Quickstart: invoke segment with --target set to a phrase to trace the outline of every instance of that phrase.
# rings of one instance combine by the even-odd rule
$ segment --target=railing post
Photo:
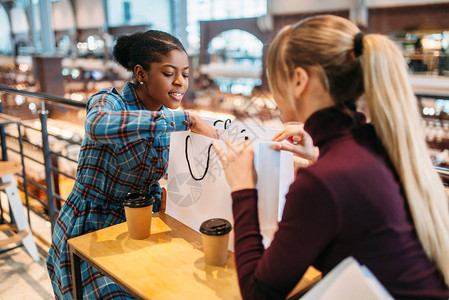
[[[4,128],[5,125],[0,125],[0,136],[2,152],[2,159],[3,161],[7,161],[8,159],[7,155],[6,136]],[[15,224],[14,214],[13,216],[12,211],[10,203],[8,202],[10,221],[11,224]],[[0,219],[0,223],[4,223],[3,212],[3,208],[0,202],[0,211],[1,215]],[[0,113],[3,113],[3,109],[2,107],[3,103],[3,99],[0,98]]]
[[[1,143],[2,159],[3,161],[7,161],[7,154],[6,141],[5,134],[4,125],[1,125],[0,128],[0,137]],[[2,96],[0,99],[0,113],[3,113],[3,109],[2,107],[3,103],[3,99],[2,99],[5,95],[6,94],[2,94]]]
[[[4,127],[2,124],[0,127],[0,137],[2,156],[2,160],[5,161],[7,157],[6,143]],[[4,223],[3,212],[3,208],[0,201],[0,224],[2,224]],[[3,111],[2,107],[4,94],[2,92],[0,99],[0,113],[3,113]]]
[[[23,140],[21,130],[21,122],[17,123],[18,134],[18,138],[20,153],[22,167],[22,171],[23,185],[25,196],[25,202],[27,210],[27,216],[30,229],[32,229],[31,225],[30,212],[29,198],[28,191],[28,180],[26,176],[25,166],[24,153]]]
[[[53,232],[56,220],[55,211],[54,199],[53,192],[53,186],[51,172],[51,163],[49,142],[48,137],[47,122],[48,112],[45,108],[44,102],[42,102],[42,108],[39,112],[40,119],[41,123],[42,137],[42,142],[44,161],[45,173],[47,192],[47,201],[49,213],[51,224],[51,232],[53,235]]]
[[[54,194],[55,193],[56,195],[60,195],[60,189],[59,176],[58,172],[53,172]],[[59,170],[59,167],[58,158],[56,155],[52,154],[50,156],[51,161],[51,165],[54,170]],[[56,200],[55,203],[55,208],[59,210],[61,209],[61,204],[59,200]]]

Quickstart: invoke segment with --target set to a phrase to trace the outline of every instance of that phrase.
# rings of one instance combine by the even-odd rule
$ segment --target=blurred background
[[[20,133],[15,125],[3,126],[2,158],[24,163],[26,176],[31,183],[24,187],[24,176],[18,179],[20,188],[30,199],[31,209],[47,219],[52,219],[73,185],[80,145],[84,133],[85,102],[95,91],[115,85],[119,90],[132,75],[112,61],[111,54],[116,40],[120,35],[153,29],[166,31],[178,37],[187,49],[191,65],[190,88],[180,109],[195,111],[201,116],[224,120],[229,119],[278,127],[282,126],[277,108],[268,89],[265,71],[265,58],[270,41],[283,26],[317,14],[334,14],[353,20],[365,33],[375,32],[388,35],[403,50],[403,59],[408,63],[410,77],[423,118],[423,126],[434,163],[443,175],[449,163],[449,1],[433,0],[301,0],[109,0],[0,0],[0,90],[1,112],[20,118],[21,126]],[[51,152],[45,152],[43,138],[47,134]],[[56,212],[50,212],[48,203],[53,201]],[[42,112],[46,113],[46,124],[42,123]]]

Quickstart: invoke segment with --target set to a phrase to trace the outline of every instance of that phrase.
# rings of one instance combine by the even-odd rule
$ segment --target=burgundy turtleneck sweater
[[[345,258],[352,255],[359,263],[367,266],[396,299],[449,299],[449,290],[445,285],[439,272],[426,256],[415,231],[406,202],[396,175],[372,125],[366,124],[364,116],[358,113],[352,118],[333,107],[316,112],[306,122],[305,129],[312,137],[315,145],[319,147],[320,155],[317,162],[308,168],[300,169],[287,195],[283,216],[271,245],[264,251],[258,225],[257,190],[243,190],[232,193],[235,224],[235,253],[239,282],[242,294],[245,299],[285,298],[311,264],[325,274]]]

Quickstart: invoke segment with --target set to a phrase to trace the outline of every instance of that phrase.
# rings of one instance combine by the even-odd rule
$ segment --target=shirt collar
[[[304,128],[312,137],[314,145],[320,147],[327,141],[331,139],[345,135],[356,126],[366,123],[366,118],[362,113],[354,111],[350,113],[345,112],[340,108],[334,106],[320,110],[312,114],[305,122]]]
[[[125,101],[126,101],[127,105],[137,109],[138,110],[147,110],[143,103],[142,102],[139,98],[136,91],[137,85],[133,83],[128,81],[129,82],[126,82],[122,90],[121,89],[121,94]],[[159,111],[163,111],[167,109],[163,104],[159,110]]]

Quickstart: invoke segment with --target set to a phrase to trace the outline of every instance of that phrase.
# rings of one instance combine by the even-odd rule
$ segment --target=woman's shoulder
[[[123,107],[125,102],[123,97],[114,86],[109,88],[106,88],[99,91],[94,94],[88,99],[87,104],[88,109],[94,105],[97,105],[102,103],[106,103],[116,108],[121,107]]]
[[[92,101],[94,99],[109,97],[115,98],[117,97],[121,97],[120,93],[119,93],[115,87],[111,87],[103,89],[99,91],[98,91],[92,95],[90,97],[88,101]]]

